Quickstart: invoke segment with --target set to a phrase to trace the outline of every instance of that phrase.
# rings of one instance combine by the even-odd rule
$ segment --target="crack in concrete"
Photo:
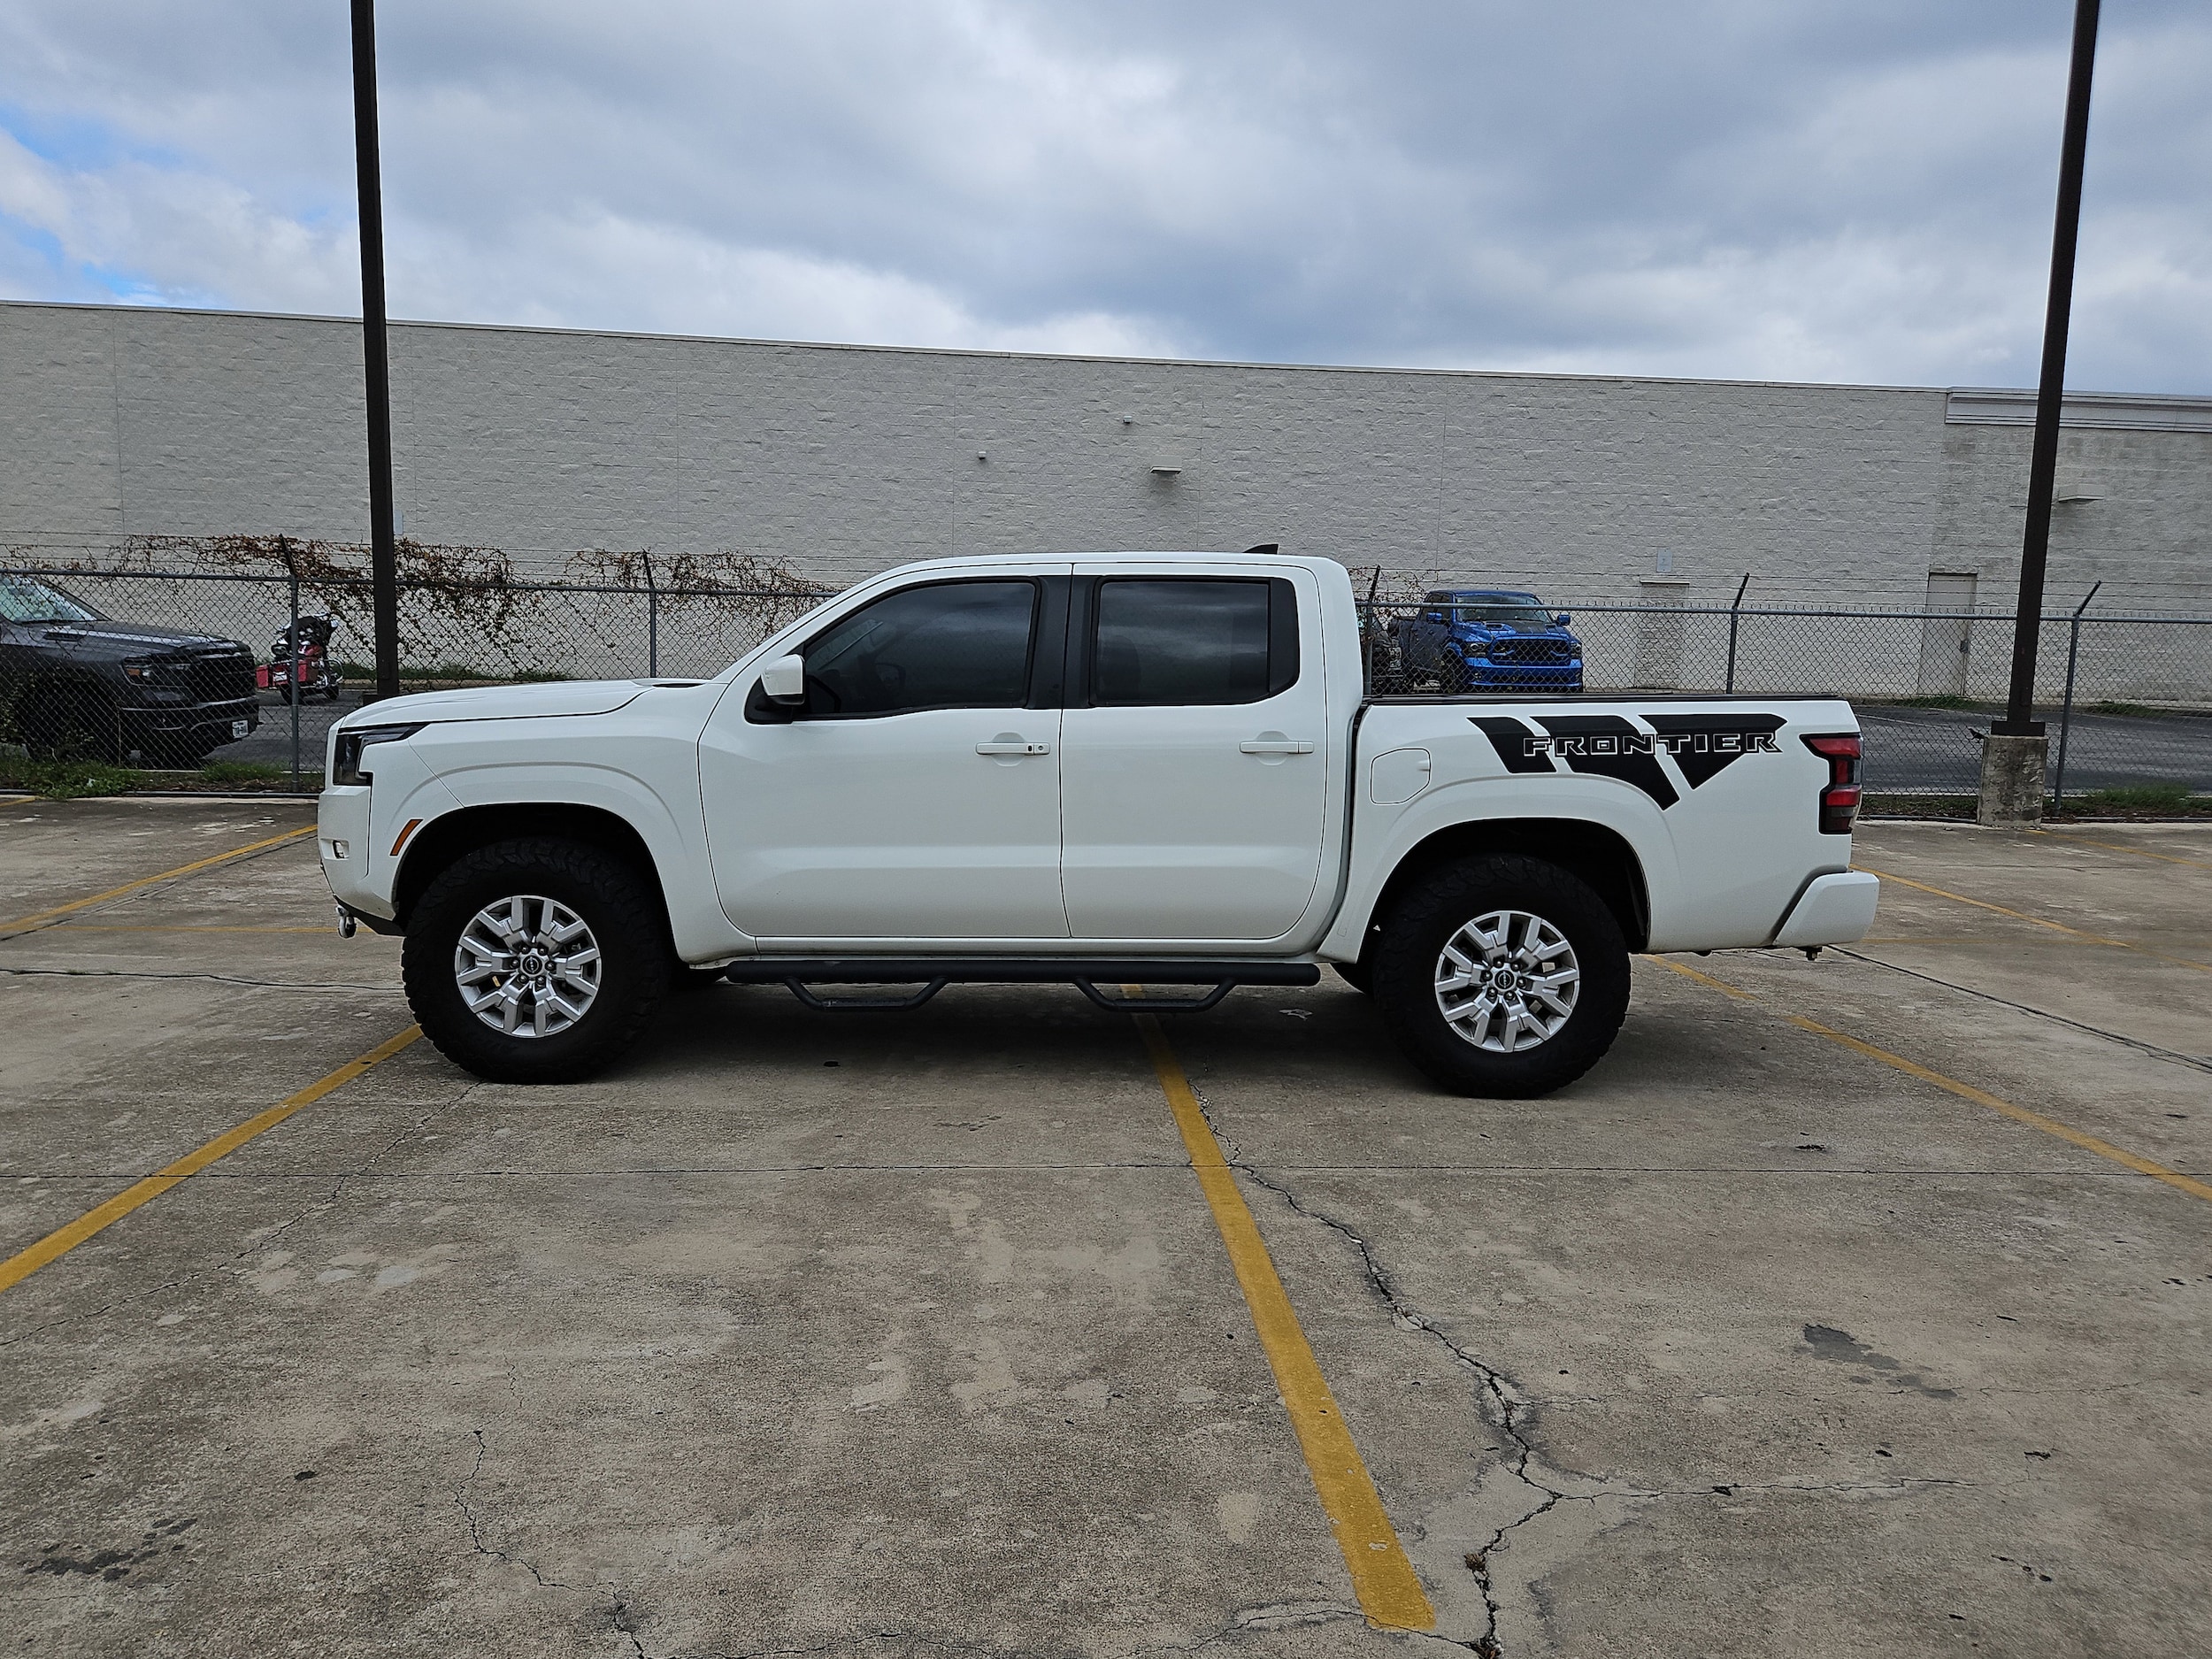
[[[1360,1608],[1339,1602],[1259,1602],[1235,1609],[1226,1624],[1188,1643],[1152,1644],[1125,1651],[1118,1659],[1145,1659],[1148,1655],[1194,1655],[1244,1634],[1314,1626],[1363,1618]]]
[[[1449,1638],[1433,1638],[1494,1659],[1500,1654],[1497,1634],[1501,1611],[1486,1567],[1474,1564],[1502,1546],[1510,1532],[1550,1511],[1569,1494],[1529,1473],[1537,1451],[1519,1419],[1531,1404],[1504,1374],[1466,1348],[1404,1299],[1367,1241],[1348,1225],[1306,1203],[1285,1184],[1269,1177],[1242,1155],[1235,1141],[1223,1132],[1202,1090],[1193,1085],[1193,1096],[1231,1166],[1281,1199],[1294,1213],[1322,1224],[1348,1241],[1357,1252],[1366,1282],[1399,1323],[1437,1340],[1478,1381],[1478,1396],[1512,1448],[1504,1463],[1509,1473],[1542,1500],[1517,1519],[1498,1529],[1480,1550],[1468,1555],[1486,1608],[1486,1630],[1473,1642],[1456,1642]]]
[[[611,1606],[605,1609],[615,1632],[627,1638],[636,1659],[649,1659],[638,1633],[638,1626],[631,1618],[629,1603],[622,1592],[615,1591],[611,1594]]]
[[[539,1586],[580,1593],[580,1587],[547,1578],[533,1562],[485,1544],[477,1516],[467,1501],[466,1493],[478,1476],[488,1450],[484,1431],[481,1427],[472,1430],[476,1449],[470,1472],[453,1490],[453,1498],[465,1520],[472,1547],[480,1554],[505,1564],[522,1567]]]
[[[626,1593],[604,1581],[588,1586],[574,1585],[547,1576],[534,1561],[487,1543],[479,1517],[468,1501],[467,1493],[480,1473],[488,1450],[486,1431],[480,1427],[471,1430],[476,1448],[469,1472],[453,1489],[454,1501],[464,1518],[472,1548],[480,1555],[526,1571],[539,1587],[595,1596],[594,1610],[608,1619],[612,1632],[626,1637],[636,1659],[649,1659],[640,1636],[640,1626]],[[608,1597],[607,1605],[598,1606],[595,1597],[603,1592]]]
[[[1617,1486],[1576,1470],[1559,1471],[1594,1486],[1589,1492],[1571,1492],[1537,1478],[1530,1470],[1539,1455],[1523,1418],[1543,1402],[1529,1396],[1502,1372],[1459,1343],[1426,1315],[1409,1304],[1368,1242],[1354,1228],[1316,1208],[1243,1156],[1235,1141],[1223,1132],[1203,1092],[1193,1085],[1193,1094],[1229,1165],[1278,1197],[1295,1214],[1319,1223],[1348,1241],[1357,1252],[1367,1285],[1402,1325],[1435,1338],[1479,1382],[1479,1397],[1512,1448],[1504,1464],[1514,1478],[1541,1499],[1522,1515],[1499,1527],[1464,1560],[1479,1586],[1486,1610],[1486,1630],[1470,1641],[1420,1632],[1419,1636],[1491,1659],[1502,1659],[1498,1632],[1502,1611],[1491,1575],[1490,1555],[1509,1548],[1510,1535],[1566,1504],[1595,1503],[1604,1499],[1649,1502],[1726,1497],[1747,1494],[1833,1494],[1895,1493],[1926,1487],[1973,1487],[1977,1483],[1938,1477],[1897,1479],[1877,1482],[1803,1481],[1724,1482],[1678,1488],[1648,1488]]]

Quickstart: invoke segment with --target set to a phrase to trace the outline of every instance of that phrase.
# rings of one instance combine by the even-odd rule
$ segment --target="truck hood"
[[[1555,625],[1544,626],[1510,623],[1454,625],[1450,632],[1457,638],[1489,640],[1517,637],[1555,639],[1572,641],[1576,636],[1568,629]]]
[[[345,718],[342,726],[380,726],[411,721],[428,722],[601,715],[616,711],[635,699],[653,682],[626,680],[569,681],[466,688],[414,694],[380,701]]]
[[[118,657],[215,649],[244,649],[243,646],[219,637],[157,626],[103,619],[91,622],[50,622],[23,625],[26,631],[53,644],[77,649],[81,654]]]

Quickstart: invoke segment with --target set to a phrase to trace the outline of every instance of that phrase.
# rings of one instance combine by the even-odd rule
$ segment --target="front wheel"
[[[62,680],[34,687],[19,706],[14,721],[29,752],[35,759],[65,761],[83,760],[113,764],[123,758],[118,707],[104,689]]]
[[[1532,856],[1502,855],[1469,859],[1437,870],[1398,903],[1372,953],[1372,989],[1387,1027],[1407,1057],[1440,1086],[1460,1094],[1531,1098],[1547,1094],[1579,1077],[1608,1050],[1625,1014],[1629,979],[1627,951],[1617,921],[1595,892],[1570,872]]]
[[[487,1080],[511,1084],[577,1081],[609,1066],[636,1041],[669,987],[670,957],[658,890],[627,861],[593,846],[549,837],[498,843],[465,854],[433,879],[409,920],[401,965],[409,1002],[425,1033],[448,1058]]]

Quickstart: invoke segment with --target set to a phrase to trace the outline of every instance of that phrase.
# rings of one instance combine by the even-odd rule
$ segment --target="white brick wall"
[[[1432,573],[1532,586],[1559,604],[1633,602],[1665,549],[1694,603],[1724,603],[1749,570],[1752,603],[1916,606],[1931,568],[1980,571],[1983,605],[2007,603],[2016,554],[2028,434],[2021,427],[1947,426],[1942,390],[1080,359],[409,324],[392,330],[397,488],[409,535],[503,547],[537,571],[588,546],[749,552],[840,580],[907,559],[977,549],[1236,548],[1269,540],[1424,579]],[[277,533],[366,539],[359,326],[340,319],[0,303],[0,548],[102,547],[128,534]],[[2055,601],[2102,577],[2108,600],[2145,609],[2212,611],[2212,432],[2070,431],[2067,464],[2108,498],[2059,510],[2051,582]]]

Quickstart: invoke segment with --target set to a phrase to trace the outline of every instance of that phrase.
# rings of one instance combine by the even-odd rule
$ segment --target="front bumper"
[[[389,859],[380,864],[373,842],[371,791],[364,786],[326,787],[318,801],[318,849],[323,872],[336,902],[379,932],[372,919],[389,924],[395,912],[387,884],[378,878]]]
[[[210,748],[242,739],[258,727],[260,718],[258,701],[250,697],[209,703],[162,706],[127,706],[119,710],[121,735],[127,748],[148,749],[161,746],[180,746],[184,739]]]
[[[1580,690],[1583,683],[1583,669],[1580,662],[1555,664],[1493,663],[1479,658],[1463,661],[1462,672],[1468,685],[1516,688]]]

